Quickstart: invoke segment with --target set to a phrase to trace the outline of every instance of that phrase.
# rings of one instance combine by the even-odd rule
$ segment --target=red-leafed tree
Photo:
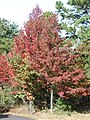
[[[10,66],[6,56],[2,55],[0,57],[0,85],[3,85],[10,84],[14,78],[14,72],[12,68]]]
[[[75,51],[69,47],[69,44],[65,44],[65,40],[61,38],[59,34],[60,28],[57,20],[57,16],[53,14],[47,17],[44,15],[42,13],[38,6],[37,6],[30,15],[29,19],[25,25],[23,31],[22,29],[19,35],[20,36],[15,37],[15,44],[16,52],[21,54],[22,58],[26,58],[25,57],[27,54],[29,56],[30,64],[33,70],[39,73],[40,75],[40,77],[38,77],[38,82],[43,81],[42,84],[42,86],[52,86],[52,87],[56,85],[57,87],[58,95],[63,98],[66,98],[78,96],[86,96],[89,94],[90,94],[88,89],[87,87],[87,83],[84,78],[85,78],[84,71],[79,68],[78,65],[77,60],[79,56],[79,54]]]
[[[5,56],[0,56],[0,84],[3,84],[8,82],[9,80],[8,75],[8,71],[9,69],[7,61]]]

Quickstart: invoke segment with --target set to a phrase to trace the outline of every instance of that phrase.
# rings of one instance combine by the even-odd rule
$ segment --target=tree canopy
[[[54,14],[50,14],[47,18],[44,14],[43,16],[41,9],[37,6],[30,15],[30,17],[29,19],[22,30],[20,31],[19,35],[14,38],[15,42],[15,46],[14,47],[15,53],[20,54],[22,58],[23,59],[27,58],[28,55],[31,69],[35,72],[39,74],[37,81],[41,83],[42,87],[44,87],[49,86],[49,87],[54,85],[57,86],[58,92],[57,92],[59,96],[64,97],[78,96],[80,95],[84,96],[85,95],[89,95],[88,90],[86,87],[87,82],[85,81],[84,80],[84,71],[80,68],[77,65],[77,60],[79,56],[79,54],[71,48],[70,47],[69,48],[70,44],[64,44],[65,39],[62,39],[60,35],[59,36],[60,27],[57,18],[58,17]]]
[[[69,0],[67,4],[70,6],[66,7],[65,7],[63,3],[61,1],[57,1],[56,4],[57,13],[61,16],[60,24],[62,28],[62,29],[66,31],[66,36],[65,34],[66,38],[67,38],[75,42],[75,44],[81,43],[88,40],[89,38],[90,40],[90,33],[89,35],[90,31],[90,0]]]
[[[18,26],[13,22],[12,24],[10,21],[3,19],[0,18],[0,54],[7,54],[10,50],[13,43],[13,37],[18,34]]]

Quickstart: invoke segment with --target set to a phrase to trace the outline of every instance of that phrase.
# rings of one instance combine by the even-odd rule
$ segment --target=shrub
[[[68,99],[63,99],[60,98],[56,99],[55,109],[57,110],[68,111],[72,111],[72,107],[69,102]]]
[[[11,95],[10,94],[11,89],[10,88],[6,88],[2,90],[0,90],[0,112],[3,113],[1,112],[5,112],[9,111],[10,108],[14,107],[15,103],[15,100],[13,96]]]

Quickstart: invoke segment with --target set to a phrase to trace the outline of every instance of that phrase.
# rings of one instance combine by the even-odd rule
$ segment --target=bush
[[[59,110],[66,112],[74,112],[75,111],[81,113],[90,113],[90,101],[89,103],[90,99],[89,96],[82,97],[81,95],[81,97],[77,97],[73,98],[75,97],[67,99],[62,99],[60,98],[56,99],[55,108],[56,111],[60,111]]]
[[[72,107],[69,102],[68,99],[63,99],[60,98],[56,99],[55,109],[57,110],[68,111],[72,111]]]
[[[15,103],[15,99],[14,98],[10,93],[11,89],[10,88],[6,88],[2,90],[0,90],[0,112],[3,113],[1,112],[5,112],[9,111],[10,108],[14,107]]]

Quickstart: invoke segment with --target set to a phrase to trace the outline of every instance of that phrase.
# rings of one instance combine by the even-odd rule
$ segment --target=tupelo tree
[[[9,69],[7,61],[5,56],[0,56],[0,84],[4,84],[8,82],[9,80],[8,75],[8,71]]]
[[[7,57],[3,55],[1,55],[0,58],[0,84],[2,88],[6,85],[11,83],[14,78],[14,72],[11,66],[8,61]]]
[[[89,90],[87,88],[87,83],[84,78],[85,78],[85,75],[83,70],[79,68],[78,63],[78,61],[77,61],[80,55],[74,50],[70,47],[70,43],[66,44],[65,45],[65,40],[61,38],[61,37],[59,34],[60,28],[57,20],[57,16],[54,14],[50,14],[52,15],[45,17],[47,16],[43,15],[42,11],[37,5],[36,8],[34,8],[32,13],[30,14],[29,19],[25,25],[23,30],[20,31],[19,35],[15,37],[15,52],[21,55],[22,59],[23,59],[27,56],[28,56],[30,64],[31,69],[35,72],[39,74],[36,81],[34,82],[39,83],[40,83],[41,86],[35,86],[37,87],[35,92],[37,93],[41,91],[40,90],[39,87],[44,89],[52,90],[55,88],[57,89],[55,89],[60,97],[63,98],[77,97],[82,96],[86,96],[89,94]],[[34,90],[36,89],[31,89]]]

